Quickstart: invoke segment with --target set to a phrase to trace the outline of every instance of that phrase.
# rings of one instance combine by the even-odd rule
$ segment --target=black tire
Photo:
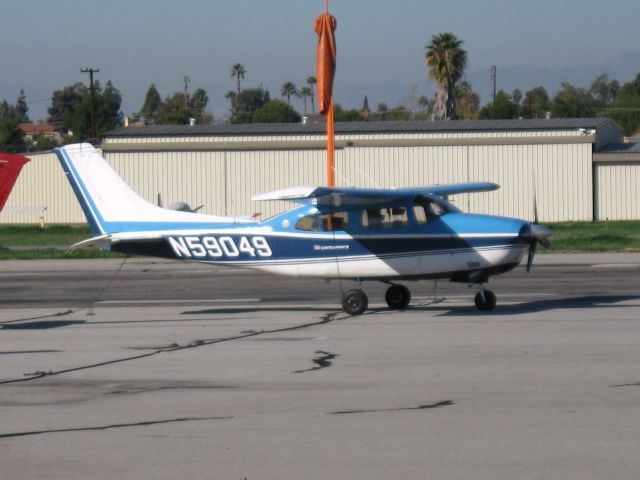
[[[344,296],[342,300],[342,305],[345,312],[351,315],[359,315],[365,312],[368,306],[368,299],[365,293],[360,290],[349,290]]]
[[[495,294],[489,290],[485,290],[484,293],[485,300],[483,301],[481,293],[479,291],[475,298],[475,304],[478,309],[482,311],[490,311],[494,310],[497,302]]]
[[[405,285],[394,284],[389,287],[386,292],[385,297],[386,302],[391,309],[398,310],[402,310],[407,308],[411,300],[411,294],[409,289]]]

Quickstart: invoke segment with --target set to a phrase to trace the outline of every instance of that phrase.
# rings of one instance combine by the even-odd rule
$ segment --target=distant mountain
[[[567,81],[578,87],[589,87],[596,77],[603,73],[608,74],[610,80],[616,79],[622,84],[634,79],[640,72],[640,51],[619,56],[599,65],[566,67],[562,68],[528,67],[523,66],[507,67],[502,68],[497,65],[497,90],[501,89],[509,93],[515,88],[519,88],[523,93],[542,84],[551,96],[559,90],[562,82]],[[475,71],[466,75],[467,79],[481,96],[482,103],[489,102],[491,94],[490,65],[483,71]]]
[[[610,80],[617,79],[621,84],[633,80],[640,72],[640,51],[621,55],[600,64],[588,66],[571,66],[559,68],[516,66],[506,67],[497,66],[497,90],[501,89],[509,93],[516,88],[524,92],[541,85],[546,88],[551,97],[559,90],[562,82],[567,81],[578,87],[589,87],[596,77],[603,73],[607,73]],[[365,95],[368,95],[371,108],[376,109],[378,102],[385,102],[390,107],[405,103],[410,94],[412,87],[410,83],[394,83],[390,84],[353,87],[342,87],[336,84],[336,96],[346,108],[360,108]],[[466,74],[465,78],[480,95],[482,104],[488,103],[491,99],[490,65],[487,65],[486,69],[473,71]],[[435,93],[435,86],[422,81],[417,94],[431,96]]]

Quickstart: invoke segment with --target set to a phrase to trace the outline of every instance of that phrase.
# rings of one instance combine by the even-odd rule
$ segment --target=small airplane
[[[390,284],[384,299],[391,309],[407,308],[411,298],[410,290],[396,280],[444,279],[479,285],[475,303],[479,310],[492,310],[496,304],[496,295],[483,287],[490,277],[514,269],[528,251],[527,272],[531,267],[538,242],[547,246],[551,230],[535,222],[502,217],[463,213],[445,198],[450,195],[496,190],[498,185],[491,183],[467,183],[396,189],[307,187],[291,188],[256,196],[253,200],[287,200],[303,205],[260,222],[240,217],[225,217],[165,209],[148,202],[136,194],[89,143],[66,146],[55,150],[95,236],[73,247],[92,246],[118,252],[253,269],[289,276],[355,280],[357,287],[343,294],[342,307],[351,315],[363,314],[368,306],[368,297],[362,290],[363,280],[379,281]]]
[[[2,211],[7,200],[23,167],[30,160],[23,156],[16,155],[5,153],[0,153],[0,211]]]

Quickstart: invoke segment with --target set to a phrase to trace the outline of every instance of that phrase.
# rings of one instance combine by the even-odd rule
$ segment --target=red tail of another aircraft
[[[28,158],[21,156],[3,153],[0,153],[0,212],[3,208],[8,197],[11,192],[19,174],[22,168],[29,160]]]

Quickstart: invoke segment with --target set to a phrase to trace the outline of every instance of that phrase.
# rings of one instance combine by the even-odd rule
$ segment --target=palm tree
[[[311,76],[307,77],[306,81],[309,86],[310,90],[311,103],[312,109],[312,113],[315,114],[314,93],[314,85],[317,84],[317,80],[315,76]]]
[[[286,82],[286,83],[282,85],[281,92],[282,96],[287,98],[289,106],[290,106],[290,100],[291,96],[299,96],[299,93],[294,83],[290,82]]]
[[[426,46],[426,60],[430,77],[437,85],[436,100],[434,110],[436,120],[446,120],[455,118],[455,107],[454,90],[456,82],[461,78],[468,64],[467,53],[462,47],[463,41],[458,39],[453,33],[448,32],[432,36],[430,44]]]
[[[304,115],[307,115],[307,97],[312,96],[312,92],[311,88],[307,87],[304,87],[300,89],[299,93],[302,98],[303,98],[304,104]],[[313,96],[312,99],[313,101]]]
[[[240,85],[240,80],[245,78],[245,75],[246,71],[243,65],[239,63],[232,65],[230,73],[231,73],[230,77],[236,77],[237,81],[237,94],[240,95],[241,88]]]

